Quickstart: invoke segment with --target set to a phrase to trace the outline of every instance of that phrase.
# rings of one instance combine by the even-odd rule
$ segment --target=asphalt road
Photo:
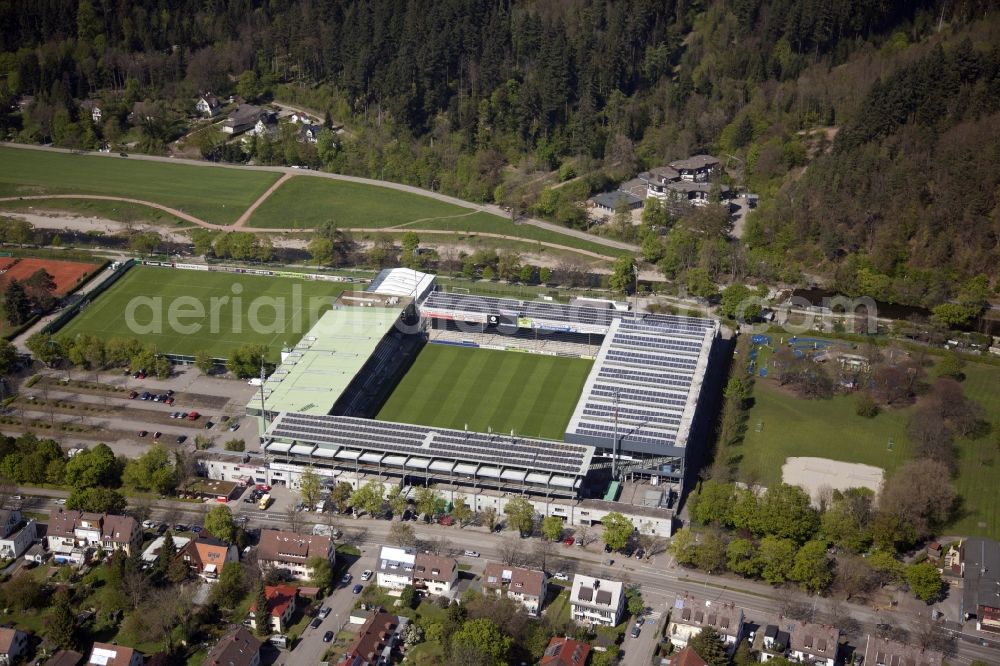
[[[776,589],[770,586],[740,579],[699,573],[677,567],[666,553],[659,554],[650,561],[629,560],[616,555],[613,565],[607,566],[600,542],[596,541],[585,549],[556,545],[547,569],[551,571],[583,572],[638,585],[648,606],[661,615],[667,611],[677,594],[687,592],[711,599],[730,601],[742,606],[750,617],[778,614],[783,604]],[[500,559],[502,544],[520,538],[508,532],[489,534],[480,528],[455,528],[413,522],[417,537],[423,540],[446,538],[451,551],[461,562],[481,566],[488,559]],[[386,542],[392,523],[388,521],[338,517],[335,525],[345,533],[342,540],[363,550],[363,556],[350,569],[356,580],[364,568],[373,568],[376,548]],[[948,663],[965,665],[977,659],[989,664],[1000,664],[1000,640],[990,639],[967,624],[955,632],[957,654]],[[301,664],[318,663],[304,659],[306,655],[326,651],[320,637],[337,623],[336,614],[341,622],[347,617],[336,610],[346,604],[348,613],[354,599],[349,589],[339,589],[323,603],[335,609],[319,630],[312,630],[296,651],[303,649],[302,658],[278,663]],[[862,635],[848,636],[849,644],[863,648],[865,632],[874,631],[876,623],[884,623],[907,628],[916,625],[918,618],[898,612],[881,612],[866,606],[846,603],[849,612],[862,628]],[[152,507],[153,519],[196,521],[212,504],[198,505],[162,499]],[[656,626],[646,625],[639,639],[625,638],[625,664],[647,664],[652,652]],[[245,515],[250,527],[274,528],[288,525],[283,513],[260,512],[240,501],[230,504],[237,515]],[[54,498],[67,496],[68,492],[44,489],[22,488],[18,491],[25,497],[24,509],[45,512],[56,506]],[[793,591],[790,597],[814,609],[821,620],[832,604],[830,600]],[[319,522],[329,523],[329,514],[302,513],[305,526]],[[475,549],[482,558],[466,558],[460,554],[466,549]],[[522,552],[530,552],[536,540],[522,540]]]

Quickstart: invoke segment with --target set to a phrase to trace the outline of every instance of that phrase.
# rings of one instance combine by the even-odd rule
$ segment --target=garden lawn
[[[484,433],[489,428],[497,432],[515,431],[518,435],[561,440],[592,365],[591,360],[548,356],[512,351],[498,351],[428,343],[376,417],[381,420],[405,422],[435,427],[462,429],[467,425],[470,430]]]
[[[90,194],[116,196],[150,201],[175,208],[215,224],[231,224],[280,177],[281,173],[160,162],[107,155],[85,155],[1,147],[0,152],[0,197],[54,194]]]
[[[204,350],[217,358],[226,358],[234,349],[247,344],[262,344],[268,347],[270,358],[277,360],[282,346],[295,344],[346,287],[346,283],[340,283],[228,273],[139,266],[132,269],[114,285],[87,306],[60,331],[60,335],[92,334],[105,339],[115,336],[133,337],[156,345],[160,352],[188,355]],[[201,316],[183,316],[176,319],[180,326],[171,326],[170,309],[173,305],[180,312],[197,312],[200,303]],[[135,307],[129,322],[129,307]],[[213,307],[218,315],[212,317]]]

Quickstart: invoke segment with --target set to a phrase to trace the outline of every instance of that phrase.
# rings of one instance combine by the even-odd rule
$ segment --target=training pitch
[[[519,352],[486,350],[428,343],[377,416],[379,420],[402,422],[438,427],[487,432],[490,427],[495,432],[509,434],[512,429],[519,435],[561,440],[592,365],[591,360],[547,356]]]
[[[160,352],[188,355],[204,350],[219,358],[226,358],[233,349],[248,344],[265,344],[268,348],[270,357],[276,361],[283,345],[294,345],[348,285],[344,283],[313,281],[288,278],[140,266],[132,269],[106,292],[89,304],[60,331],[60,335],[92,334],[105,339],[116,336],[131,337],[154,343]],[[175,314],[171,323],[171,309]]]

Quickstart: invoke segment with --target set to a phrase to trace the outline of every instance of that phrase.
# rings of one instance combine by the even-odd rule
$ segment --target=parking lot
[[[120,372],[95,373],[44,371],[37,378],[23,384],[18,397],[4,410],[5,430],[33,431],[40,436],[52,436],[68,447],[88,447],[100,442],[106,443],[118,454],[132,456],[139,455],[155,442],[171,447],[193,448],[198,434],[208,438],[210,447],[222,448],[229,439],[243,439],[248,450],[255,449],[259,441],[255,420],[244,416],[245,406],[255,389],[241,380],[206,377],[194,367],[179,366],[172,377],[165,379]]]

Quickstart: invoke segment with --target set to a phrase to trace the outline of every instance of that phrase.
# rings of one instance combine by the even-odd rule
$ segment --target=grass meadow
[[[512,429],[520,435],[561,440],[592,365],[591,360],[545,356],[519,352],[478,349],[436,344],[430,344],[425,347],[377,416],[381,420],[411,423],[436,427],[463,429],[467,423],[469,430],[485,432],[490,428],[497,432],[508,432]]]
[[[140,266],[132,269],[112,287],[81,311],[59,334],[92,334],[106,339],[115,336],[133,337],[155,344],[160,352],[190,355],[204,349],[217,358],[226,358],[233,349],[248,344],[265,344],[268,348],[270,357],[277,361],[282,346],[294,345],[345,288],[347,284],[273,277]],[[170,308],[181,316],[175,318],[179,326],[170,325]],[[322,302],[310,303],[314,297]]]
[[[119,196],[150,201],[178,209],[212,223],[223,225],[233,223],[281,174],[274,172],[242,170],[235,168],[212,168],[109,156],[74,154],[2,147],[0,151],[0,196],[29,196],[49,194],[89,194]]]

